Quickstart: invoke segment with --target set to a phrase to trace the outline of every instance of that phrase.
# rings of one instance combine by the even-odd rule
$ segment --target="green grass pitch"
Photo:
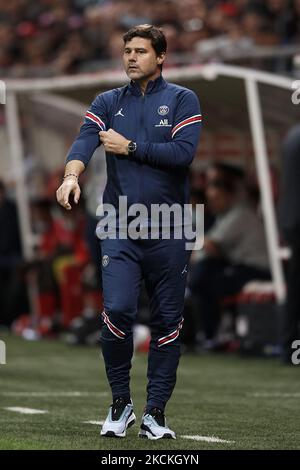
[[[7,365],[0,365],[0,449],[46,449],[145,450],[258,449],[300,449],[300,420],[299,393],[300,366],[287,367],[272,359],[254,359],[216,355],[197,356],[184,355],[181,359],[176,388],[166,410],[168,424],[177,434],[177,440],[145,441],[137,437],[139,422],[145,402],[147,354],[139,354],[134,357],[132,372],[132,394],[138,421],[128,432],[125,439],[100,438],[98,425],[85,423],[87,421],[101,421],[105,419],[111,400],[105,375],[102,357],[99,348],[72,347],[56,341],[28,342],[6,334],[0,334],[1,339],[6,342],[7,354]],[[28,415],[6,410],[7,407],[24,407],[48,411],[47,414]],[[180,436],[214,436],[229,442],[205,442],[186,439]],[[76,396],[69,392],[81,392]]]

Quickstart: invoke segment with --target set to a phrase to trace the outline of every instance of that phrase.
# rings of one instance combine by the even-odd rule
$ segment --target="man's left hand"
[[[99,133],[100,139],[103,144],[106,151],[112,153],[119,154],[128,155],[128,145],[130,141],[123,136],[112,129],[107,130],[109,131],[100,131]]]

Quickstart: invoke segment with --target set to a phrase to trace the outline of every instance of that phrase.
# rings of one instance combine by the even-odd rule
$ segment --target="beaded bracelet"
[[[64,179],[70,176],[73,176],[77,178],[78,181],[78,175],[71,173],[68,174],[64,175],[63,180],[66,180]]]

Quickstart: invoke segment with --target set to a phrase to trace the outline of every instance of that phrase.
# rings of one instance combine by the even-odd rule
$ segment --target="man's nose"
[[[130,53],[129,58],[129,62],[135,62],[136,60],[136,54],[134,51]]]

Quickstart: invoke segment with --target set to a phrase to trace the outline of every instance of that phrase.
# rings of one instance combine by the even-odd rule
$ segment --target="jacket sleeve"
[[[188,167],[191,163],[195,155],[200,136],[201,122],[202,118],[201,115],[199,102],[198,98],[194,92],[190,90],[185,90],[181,95],[177,107],[174,124],[172,130],[172,141],[165,143],[159,143],[137,142],[137,148],[135,154],[135,158],[141,162],[150,164],[159,167],[177,168]]]
[[[66,162],[73,160],[79,160],[83,162],[86,167],[95,150],[101,143],[98,132],[102,130],[107,130],[108,124],[106,104],[102,95],[99,94],[87,111],[85,115],[84,121],[80,129],[79,134],[73,143],[67,155]]]

